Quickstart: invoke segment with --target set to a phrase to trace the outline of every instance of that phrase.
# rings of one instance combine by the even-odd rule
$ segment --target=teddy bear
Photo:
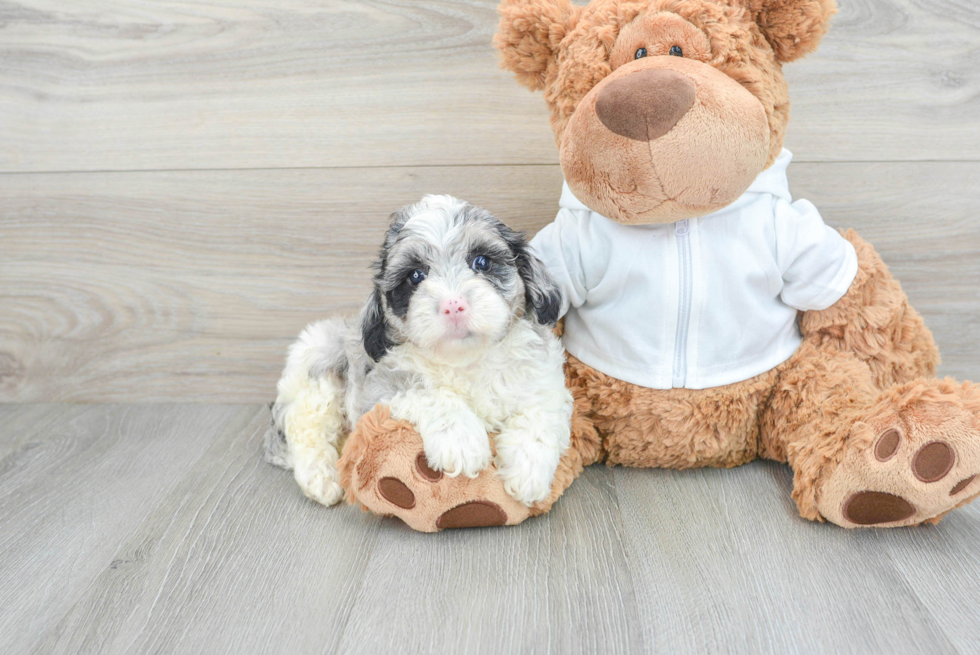
[[[445,477],[425,465],[419,435],[379,407],[364,417],[349,438],[339,465],[348,500],[378,513],[398,516],[416,530],[511,524],[547,511],[585,466],[603,460],[609,465],[664,468],[733,467],[761,458],[787,463],[793,469],[793,498],[802,517],[846,527],[896,527],[935,522],[980,494],[980,386],[935,376],[940,354],[930,332],[872,246],[852,231],[838,232],[824,225],[816,207],[789,195],[786,173],[792,155],[782,147],[791,105],[782,67],[816,49],[836,8],[833,0],[594,0],[584,7],[565,0],[504,0],[495,45],[521,85],[544,93],[565,179],[557,217],[531,243],[562,288],[567,384],[575,399],[571,445],[563,458],[549,498],[528,509],[508,498],[490,467],[474,480]]]

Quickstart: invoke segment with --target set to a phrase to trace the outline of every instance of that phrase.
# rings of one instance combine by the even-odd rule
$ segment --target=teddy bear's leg
[[[569,389],[580,390],[590,401],[589,411],[595,427],[601,436],[607,464],[651,468],[733,467],[753,460],[758,456],[759,438],[759,413],[773,386],[776,373],[772,371],[739,383],[705,390],[680,389],[660,390],[642,387],[608,376],[568,354],[567,377]]]
[[[980,386],[930,378],[921,378],[879,390],[873,372],[859,356],[826,344],[820,348],[807,341],[790,360],[777,368],[779,375],[761,421],[763,456],[789,463],[795,472],[793,496],[803,517],[815,520],[825,519],[845,527],[871,526],[894,527],[933,521],[980,494]]]
[[[858,256],[859,270],[847,294],[827,310],[806,312],[801,316],[800,325],[804,339],[820,347],[828,345],[853,353],[870,368],[876,386],[881,389],[922,377],[933,377],[940,360],[938,349],[930,332],[917,312],[909,305],[906,295],[872,246],[859,237],[852,229],[843,234],[854,246]]]
[[[362,417],[348,438],[341,457],[337,465],[347,500],[378,514],[396,516],[416,531],[431,532],[452,528],[511,525],[547,511],[584,468],[599,457],[598,437],[577,402],[572,424],[571,444],[559,462],[549,497],[529,508],[507,494],[493,464],[471,479],[465,476],[450,477],[430,468],[418,433],[409,423],[391,418],[388,407],[379,405]]]

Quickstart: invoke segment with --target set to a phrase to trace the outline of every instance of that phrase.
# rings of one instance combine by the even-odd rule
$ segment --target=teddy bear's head
[[[594,0],[587,6],[572,5],[570,0],[505,0],[500,4],[501,22],[494,42],[503,55],[503,63],[528,88],[544,91],[566,181],[577,198],[599,213],[625,224],[668,223],[713,212],[738,199],[763,169],[772,164],[782,148],[789,111],[788,89],[780,66],[815,50],[836,7],[833,0]]]

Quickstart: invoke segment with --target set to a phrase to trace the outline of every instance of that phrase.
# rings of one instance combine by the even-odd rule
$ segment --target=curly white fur
[[[527,251],[523,236],[510,230],[488,213],[449,196],[430,196],[394,215],[378,267],[375,291],[357,321],[326,320],[309,325],[290,348],[273,409],[274,428],[267,441],[267,460],[294,470],[296,480],[308,497],[329,506],[343,496],[335,466],[347,431],[377,403],[389,404],[392,416],[412,423],[421,435],[429,465],[450,475],[475,476],[493,460],[488,434],[494,434],[497,470],[509,495],[529,505],[547,498],[560,457],[569,445],[572,399],[563,379],[564,350],[551,329],[561,298],[540,262]],[[485,270],[477,256],[491,263]]]
[[[390,357],[394,366],[419,373],[422,384],[417,388],[398,393],[390,401],[392,415],[411,422],[421,434],[430,465],[451,475],[463,474],[473,478],[492,461],[487,433],[495,433],[496,464],[507,491],[519,501],[531,504],[547,497],[561,455],[569,445],[572,398],[565,386],[562,368],[564,356],[559,340],[549,333],[538,330],[526,320],[516,324],[502,341],[487,349],[479,359],[454,366],[425,360],[416,349],[395,349]]]

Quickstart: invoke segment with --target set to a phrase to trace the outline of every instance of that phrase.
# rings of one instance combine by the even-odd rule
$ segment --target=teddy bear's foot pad
[[[508,516],[501,506],[496,503],[484,500],[473,500],[458,505],[444,512],[436,520],[435,525],[438,530],[458,528],[501,526],[507,524]],[[395,477],[388,476],[379,480],[377,492],[380,497],[397,507],[406,510],[414,509],[416,505],[415,495],[407,484]],[[442,477],[442,473],[434,471],[426,464],[417,464],[417,468],[424,478],[430,482],[438,482]],[[423,452],[417,457],[422,461],[426,460]]]
[[[857,525],[874,525],[906,520],[915,514],[916,508],[902,497],[887,493],[871,491],[864,491],[853,495],[845,504],[843,514],[845,518]],[[954,485],[949,494],[950,497],[958,496],[977,479],[977,475],[971,475]]]
[[[415,495],[407,485],[397,478],[393,477],[385,477],[380,480],[378,484],[378,491],[379,495],[389,502],[398,507],[404,509],[414,509],[416,502]]]
[[[915,507],[903,498],[889,493],[870,491],[863,491],[855,494],[846,502],[843,511],[844,517],[855,524],[864,526],[905,520],[914,515],[916,511]]]
[[[431,467],[425,455],[421,438],[409,424],[392,419],[386,408],[379,406],[363,417],[348,439],[338,465],[350,501],[355,502],[378,514],[397,517],[414,529],[425,532],[435,532],[443,529],[511,525],[518,524],[530,515],[531,510],[508,495],[492,464],[473,479],[463,476],[451,477]]]
[[[845,518],[858,525],[871,525],[905,520],[910,517],[916,512],[916,508],[902,497],[887,493],[871,491],[864,491],[855,494],[847,501],[843,511]],[[977,478],[975,474],[962,479],[953,486],[949,493],[950,498],[961,495]]]
[[[950,496],[955,496],[959,494],[967,488],[978,476],[974,474],[962,480],[956,484],[950,492]]]
[[[507,521],[507,514],[500,506],[492,502],[479,500],[466,502],[451,509],[440,515],[436,522],[436,526],[440,529],[476,527],[488,527],[505,525]]]
[[[450,477],[430,467],[421,446],[421,440],[413,433],[404,434],[397,446],[381,449],[365,456],[355,469],[352,482],[356,485],[358,502],[378,514],[396,516],[417,531],[431,532],[447,529],[498,526],[519,523],[529,515],[529,509],[506,495],[492,465],[474,480],[464,476]],[[413,446],[420,449],[408,457],[399,452]]]
[[[945,514],[980,495],[980,417],[978,413],[980,394],[974,385],[955,386],[945,381],[936,381],[936,386],[913,401],[902,403],[883,421],[890,424],[872,433],[877,435],[869,442],[860,442],[846,452],[844,458],[822,488],[817,502],[820,513],[830,521],[846,527],[870,526],[891,527],[938,521]]]
[[[379,405],[362,417],[347,439],[337,466],[347,500],[377,514],[398,517],[411,528],[424,532],[436,532],[444,529],[515,525],[530,517],[546,512],[581,471],[584,464],[590,464],[598,459],[598,437],[587,429],[576,430],[573,422],[572,446],[562,455],[548,499],[529,507],[507,494],[493,462],[473,479],[460,475],[453,478],[431,467],[425,454],[421,437],[408,422],[392,419],[387,407]]]

